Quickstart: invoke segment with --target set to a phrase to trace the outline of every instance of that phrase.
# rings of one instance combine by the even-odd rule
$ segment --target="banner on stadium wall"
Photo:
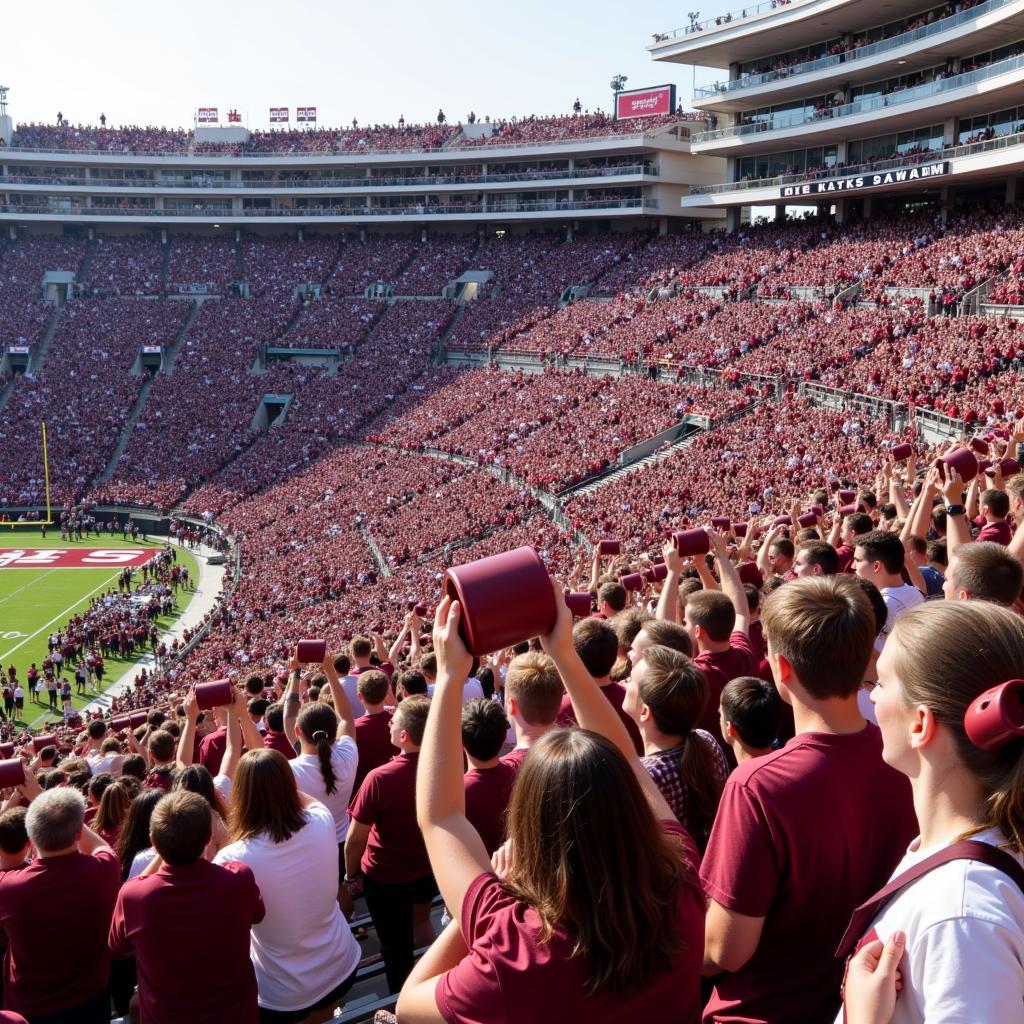
[[[834,193],[856,191],[906,182],[928,179],[948,174],[950,169],[949,161],[936,161],[908,168],[900,168],[841,178],[810,182],[780,187],[780,198],[797,198],[807,196],[829,195]]]
[[[621,92],[616,95],[616,119],[655,116],[672,113],[676,106],[675,84]]]
[[[29,347],[20,345],[10,345],[8,348],[8,354],[29,354]]]
[[[317,122],[317,108],[313,106],[296,107],[297,112],[296,117],[297,122]]]
[[[143,345],[142,350],[143,354],[160,354],[162,351],[162,346],[158,345]]]
[[[270,123],[287,123],[289,120],[289,108],[285,107],[272,107],[270,110]]]
[[[212,123],[218,123],[218,108],[202,107],[197,110],[197,122],[201,124]]]

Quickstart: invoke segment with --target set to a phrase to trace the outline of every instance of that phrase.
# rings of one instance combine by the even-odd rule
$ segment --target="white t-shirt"
[[[330,810],[335,822],[337,843],[342,843],[346,838],[350,820],[348,808],[358,764],[358,749],[351,737],[345,736],[336,742],[332,748],[331,761],[335,774],[335,791],[327,794],[318,756],[314,754],[301,754],[288,762],[295,776],[298,789],[318,800]]]
[[[340,681],[352,707],[353,720],[362,716],[366,713],[365,708],[358,694],[358,676],[354,675],[345,675]]]
[[[134,857],[129,870],[128,880],[138,877],[153,861],[156,857],[156,850],[150,846],[139,851]]]
[[[354,971],[360,959],[360,948],[340,910],[337,901],[339,874],[338,853],[333,816],[324,805],[314,802],[305,809],[306,825],[285,842],[275,844],[266,835],[229,844],[216,855],[213,863],[242,862],[251,868],[267,911],[263,921],[252,926],[250,952],[258,983],[259,1005],[273,1010],[292,1011],[305,1008],[321,999]]]
[[[886,906],[871,926],[883,941],[898,929],[907,934],[906,952],[902,966],[903,988],[897,1000],[892,1024],[978,1024],[1024,1020],[1024,894],[1014,880],[1000,870],[975,861],[957,860],[937,867],[905,889]],[[937,850],[936,846],[920,850],[916,839],[892,876],[897,876]],[[971,838],[997,845],[1006,841],[999,831],[991,830]],[[843,1015],[840,1011],[835,1024],[842,1024]],[[1024,857],[1013,855],[1024,865]]]
[[[470,676],[464,684],[463,689],[462,703],[465,704],[474,699],[483,699],[485,695],[478,679]],[[427,694],[431,699],[434,695],[436,684],[429,684]]]
[[[98,752],[85,757],[93,775],[108,772],[112,774],[120,774],[121,766],[123,755],[115,752],[109,752],[105,754]]]
[[[921,591],[907,583],[899,587],[882,587],[880,591],[888,610],[888,617],[885,625],[875,642],[875,651],[881,651],[887,638],[899,616],[904,612],[924,602],[925,598]]]

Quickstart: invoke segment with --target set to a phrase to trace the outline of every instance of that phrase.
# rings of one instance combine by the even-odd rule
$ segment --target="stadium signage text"
[[[0,568],[122,568],[128,566],[141,566],[158,553],[158,549],[153,548],[87,549],[66,549],[0,548]]]
[[[790,198],[854,191],[941,176],[949,173],[949,161],[938,161],[909,168],[902,168],[843,178],[785,186],[780,189],[780,198]]]
[[[204,107],[197,108],[197,120],[199,124],[217,123],[219,119],[218,114],[218,108]]]
[[[313,106],[296,107],[296,122],[317,122],[317,108]]]
[[[289,107],[271,107],[269,119],[271,123],[287,123],[289,120]]]
[[[672,113],[675,107],[675,85],[663,85],[643,89],[621,92],[616,95],[616,119],[655,116]]]

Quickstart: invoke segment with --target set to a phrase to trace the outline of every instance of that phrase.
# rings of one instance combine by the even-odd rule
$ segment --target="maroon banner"
[[[297,122],[317,122],[317,108],[314,106],[297,107],[296,118]]]
[[[665,85],[619,93],[616,97],[616,119],[656,116],[672,113],[675,107],[675,85]]]
[[[218,108],[202,107],[197,109],[197,122],[201,124],[210,123],[217,123],[219,119],[218,114]]]
[[[289,120],[289,108],[285,107],[271,107],[269,119],[270,123],[287,123]]]
[[[5,568],[119,568],[143,565],[158,553],[159,549],[153,548],[138,549],[134,548],[104,549],[65,549],[0,548],[0,569]]]
[[[233,109],[227,113],[227,119],[229,123],[241,123],[242,119],[240,114],[237,110]]]

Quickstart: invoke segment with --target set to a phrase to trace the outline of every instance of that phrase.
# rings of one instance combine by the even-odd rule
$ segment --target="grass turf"
[[[46,706],[35,703],[34,695],[27,692],[26,671],[33,661],[39,668],[47,654],[47,640],[50,633],[64,626],[72,616],[87,609],[93,597],[117,586],[120,567],[85,568],[24,567],[0,566],[0,663],[4,670],[13,662],[26,692],[24,718],[17,723],[38,729],[63,717],[48,711],[48,700],[45,691],[42,696]],[[46,538],[42,539],[38,528],[20,529],[0,528],[0,548],[70,548],[74,549],[159,548],[163,544],[158,538],[135,543],[104,533],[77,541],[62,541],[58,531],[49,530]],[[105,661],[104,688],[119,680],[136,660],[107,657]],[[174,613],[155,620],[162,634],[186,608],[192,597],[192,592],[179,589]],[[186,550],[177,547],[178,563],[187,566],[193,583],[198,579],[198,565],[194,556]],[[97,696],[93,691],[79,697],[75,691],[73,671],[64,670],[64,677],[72,681],[72,702],[75,709],[81,709]]]

